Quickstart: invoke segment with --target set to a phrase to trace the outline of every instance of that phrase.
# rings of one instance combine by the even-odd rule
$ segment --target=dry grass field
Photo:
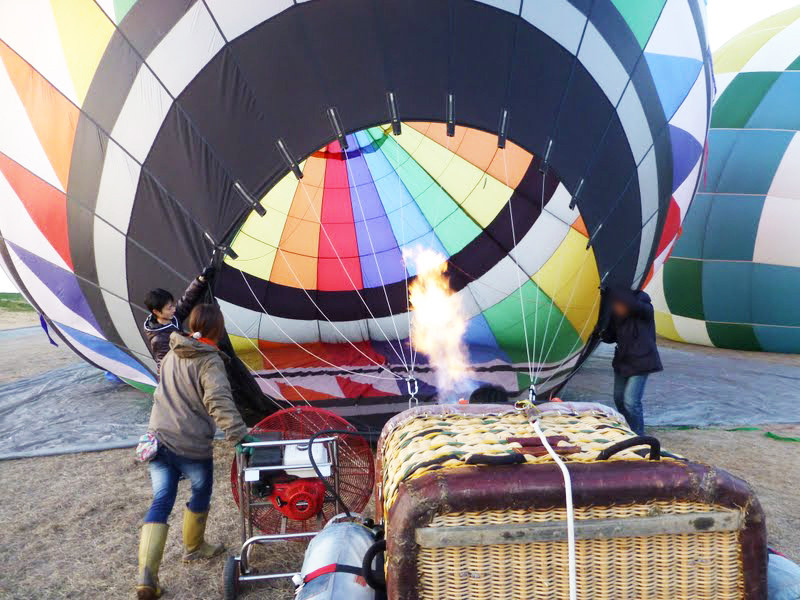
[[[131,449],[0,462],[0,526],[3,542],[0,546],[0,598],[5,600],[122,599],[133,597],[139,527],[151,497],[146,469],[134,463]],[[767,512],[771,545],[800,561],[800,497],[800,444],[781,442],[764,437],[763,431],[746,431],[654,429],[666,447],[699,461],[716,464],[751,482]],[[221,598],[223,558],[188,566],[181,562],[180,526],[182,505],[188,500],[188,485],[183,482],[170,524],[172,528],[160,575],[168,598],[178,600],[210,600]],[[216,484],[208,530],[209,539],[224,541],[234,554],[239,540],[237,512],[230,493],[228,474],[233,451],[221,442],[216,449]],[[259,550],[255,563],[274,572],[295,570],[301,565],[303,547],[299,544],[283,544]],[[292,585],[288,583],[258,586],[242,598],[276,600],[292,598]],[[785,436],[800,436],[800,426],[776,426],[769,429]]]

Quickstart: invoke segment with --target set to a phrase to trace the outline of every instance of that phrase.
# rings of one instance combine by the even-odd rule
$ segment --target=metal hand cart
[[[334,506],[334,515],[340,514],[342,508],[339,499],[339,480],[337,472],[339,446],[337,437],[329,436],[313,439],[314,448],[325,448],[327,460],[311,462],[311,439],[271,439],[271,434],[254,434],[261,441],[242,443],[242,447],[252,449],[250,453],[236,453],[236,466],[242,546],[239,556],[228,556],[223,575],[225,600],[234,600],[239,594],[242,583],[288,578],[292,579],[300,573],[260,573],[251,565],[250,552],[254,546],[286,541],[312,539],[325,524],[321,510],[316,516],[317,528],[313,531],[291,533],[286,531],[290,519],[282,514],[279,533],[254,536],[252,513],[253,507],[264,506],[274,507],[271,501],[260,499],[253,494],[253,487],[261,481],[263,473],[284,471],[288,474],[307,473],[315,467],[325,476],[331,478],[335,492],[330,499]],[[284,465],[284,453],[290,447],[308,451],[308,460],[302,464]],[[272,449],[271,456],[258,450]]]

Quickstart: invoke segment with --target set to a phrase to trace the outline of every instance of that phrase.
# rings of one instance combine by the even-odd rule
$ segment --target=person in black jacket
[[[663,370],[656,343],[654,311],[650,298],[644,291],[633,291],[623,288],[613,288],[605,291],[604,298],[610,309],[606,318],[607,322],[602,334],[603,342],[617,344],[612,365],[615,373],[614,388],[614,398],[617,409],[625,416],[632,430],[639,435],[644,434],[644,425],[642,399],[646,382],[649,374]]]
[[[145,297],[144,302],[145,306],[150,313],[143,324],[144,331],[149,343],[151,353],[156,362],[159,375],[161,362],[170,349],[170,337],[173,332],[183,333],[182,324],[192,310],[201,300],[214,273],[214,267],[207,267],[202,274],[192,281],[180,299],[176,302],[173,295],[169,291],[159,288],[149,291]]]

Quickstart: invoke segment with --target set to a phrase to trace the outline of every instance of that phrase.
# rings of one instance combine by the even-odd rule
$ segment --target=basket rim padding
[[[436,514],[474,511],[539,510],[565,506],[563,475],[556,464],[545,463],[491,467],[471,467],[434,471],[400,483],[397,499],[387,514],[387,584],[392,600],[413,600],[419,587],[417,564],[418,546],[415,539],[416,528],[428,526]],[[767,597],[767,555],[765,514],[747,482],[720,469],[687,461],[611,461],[590,463],[569,463],[575,508],[643,503],[642,500],[695,502],[744,511],[744,526],[740,534],[744,580],[744,599],[762,600]]]

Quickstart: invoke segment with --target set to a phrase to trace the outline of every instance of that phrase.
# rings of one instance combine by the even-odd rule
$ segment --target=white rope
[[[411,339],[412,322],[411,315],[409,284],[409,274],[401,248],[401,258],[403,262],[406,302],[407,308],[406,312],[409,336],[408,335],[410,358],[411,374],[413,377],[416,367],[416,351]],[[403,248],[406,248],[407,243],[404,212],[405,202],[401,202],[400,209],[401,233],[403,240]],[[396,179],[395,192],[397,198],[400,198],[400,187],[402,184],[398,169],[395,169]],[[394,141],[395,163],[399,166],[399,144]],[[409,191],[409,198],[411,196]]]
[[[458,147],[454,150],[450,151],[450,140],[448,136],[446,149],[450,152],[447,162],[442,168],[438,177],[434,177],[431,173],[427,173],[432,183],[417,195],[421,196],[434,185],[438,186],[446,196],[452,200],[456,207],[469,216],[463,209],[441,185],[439,180],[446,170],[452,165],[457,155]],[[394,170],[397,176],[396,182],[398,194],[401,181],[399,173],[400,161],[399,152],[403,151],[409,159],[403,161],[403,165],[410,160],[416,162],[413,157],[415,153],[410,150],[405,149],[397,142],[393,138],[389,137],[387,143],[391,142],[394,146],[395,162],[397,166]],[[431,141],[440,146],[442,146],[423,133],[418,130],[419,138],[415,152],[420,147],[425,140]],[[410,307],[408,289],[408,276],[406,280],[407,312],[409,320],[409,333],[411,330],[411,324]],[[406,245],[405,226],[405,220],[403,217],[403,211],[405,203],[400,205],[402,227],[404,242],[404,246]],[[410,343],[412,371],[415,367],[417,352],[414,348],[413,344]],[[438,241],[439,239],[434,226],[429,222],[420,208],[420,213],[422,216],[431,227],[431,231]],[[416,198],[412,197],[412,201],[416,204]],[[428,130],[432,125],[428,123]],[[388,129],[383,131],[388,134]]]
[[[370,246],[371,251],[379,277],[382,290],[391,316],[392,310],[382,273],[363,206],[358,188],[358,184],[353,177],[346,150],[342,149],[347,172],[348,180],[352,185],[351,189],[355,189],[356,198],[360,211]],[[411,372],[408,364],[406,360],[401,337],[395,320],[392,315],[392,323],[400,349],[403,366],[411,377]],[[355,136],[351,136],[355,144],[361,148]],[[365,168],[369,169],[366,162],[362,152],[362,158]],[[376,187],[375,189],[376,196],[378,193]],[[378,202],[381,202],[378,196]],[[388,216],[386,218],[388,224]]]
[[[565,261],[566,250],[561,250],[558,262],[556,284],[553,295],[548,295],[550,299],[543,337],[543,346],[547,343],[548,339],[549,323],[552,317],[553,308],[556,304],[556,298],[561,290],[563,283],[564,259]],[[542,358],[542,365],[546,362],[547,358],[553,347],[562,323],[566,316],[565,312],[561,310],[562,316],[553,338]],[[557,247],[556,252],[563,245],[570,233],[571,224],[567,224],[568,228],[564,237]],[[537,376],[541,374],[542,366],[538,371]],[[544,178],[543,180],[543,193],[544,191]],[[576,276],[576,282],[580,278]],[[575,289],[575,284],[573,287],[573,294]],[[586,257],[583,258],[585,263]],[[571,296],[568,305],[571,301]],[[588,257],[588,250],[586,254]]]
[[[246,334],[241,328],[235,320],[228,317],[220,305],[220,309],[223,314],[226,323],[232,323],[242,335],[243,338],[247,340],[270,365],[286,382],[289,386],[293,388],[298,395],[311,407],[311,404],[300,391],[266,355],[261,350]],[[242,362],[254,376],[258,377],[258,373],[254,370],[244,361]],[[284,402],[288,403],[290,407],[295,405],[292,402],[284,399]]]
[[[329,319],[316,303],[313,298],[302,285],[298,276],[288,260],[284,260],[298,284],[298,288],[302,290],[317,310],[337,332],[342,338],[346,342],[367,359],[380,368],[385,368],[380,364],[364,352],[343,334],[339,328]],[[250,285],[241,269],[238,269],[251,294],[262,310],[273,322],[278,329],[295,344],[309,355],[319,359],[315,354],[296,341],[284,330],[280,326],[268,312],[258,298]],[[259,243],[265,243],[243,232],[239,232]],[[328,362],[327,364],[336,368],[341,368]],[[365,376],[376,377],[371,375],[364,374]],[[235,259],[237,263],[242,259]],[[346,371],[352,374],[356,374],[350,371]],[[382,377],[377,377],[381,379],[387,379]],[[273,252],[277,252],[277,247]]]
[[[550,381],[556,376],[558,375],[561,369],[567,362],[573,358],[573,354],[578,344],[582,339],[588,325],[591,319],[586,319],[577,338],[568,352],[556,368],[554,368],[550,376],[544,381],[542,385],[546,385]],[[590,314],[594,312],[600,298],[598,293],[593,303]]]
[[[578,338],[565,358],[559,366],[559,369],[565,364],[571,353],[577,345],[577,342],[581,340],[590,319],[587,319],[582,328]],[[605,278],[620,262],[622,257],[601,277],[601,283]],[[642,226],[641,232],[658,212],[658,208],[645,222]],[[598,293],[593,303],[591,311],[593,313],[597,304],[600,299],[600,295]],[[639,235],[633,237],[631,241],[626,248],[622,255],[623,257],[625,255],[633,242]],[[554,371],[548,381],[557,375],[558,371]]]
[[[527,320],[520,274],[522,267],[513,259],[517,281],[522,318],[523,330],[528,367],[529,380],[530,386],[534,386],[534,368],[530,346],[528,338]],[[508,202],[512,236],[512,243],[515,251],[517,248],[517,243],[513,211],[513,191],[512,189]],[[533,360],[535,360],[536,330],[536,323],[538,319],[538,302],[535,303],[534,327],[533,352]],[[504,164],[506,188],[510,190],[507,160],[505,149],[502,150]]]
[[[573,499],[571,479],[569,471],[559,455],[555,452],[541,429],[538,419],[533,420],[534,429],[549,454],[561,470],[564,482],[565,492],[565,505],[567,521],[568,545],[568,562],[569,600],[577,600],[576,552]]]
[[[571,292],[566,304],[563,309],[559,308],[562,315],[554,332],[546,353],[543,357],[543,363],[552,350],[558,337],[561,328],[566,318],[566,312],[570,307],[584,268],[590,255],[589,248],[584,252],[584,258],[578,271],[575,275]],[[544,343],[547,343],[547,333],[552,315],[553,306],[556,304],[556,299],[564,284],[563,280],[564,262],[566,253],[566,249],[561,249],[557,270],[558,274],[556,281],[557,284],[552,295],[545,328]],[[568,228],[567,233],[559,244],[558,249],[565,243],[570,232]]]
[[[580,267],[575,275],[574,281],[570,295],[562,311],[562,317],[557,328],[556,329],[547,352],[548,356],[552,350],[561,328],[566,317],[566,311],[571,308],[574,295],[580,281],[583,270],[588,262],[588,258],[590,254],[588,249],[587,249]],[[599,292],[593,304],[592,312],[599,296]],[[587,318],[583,327],[584,329],[589,320]]]
[[[400,361],[404,363],[404,359],[400,355],[389,340],[389,337],[383,329],[358,289],[343,262],[334,243],[322,221],[321,216],[314,205],[304,182],[301,179],[298,184],[303,190],[309,205],[313,211],[321,230],[325,235],[339,262],[352,288],[356,293],[369,314],[372,320],[381,332],[382,336]],[[321,309],[320,312],[330,323],[330,321]]]
[[[357,373],[330,362],[316,354],[294,339],[290,334],[286,332],[267,310],[255,293],[243,272],[239,271],[249,291],[261,309],[262,313],[270,319],[275,327],[295,345],[314,358],[336,369],[352,375],[362,375],[376,379],[389,380],[403,379],[397,375],[358,348],[353,342],[346,338],[342,332],[337,328],[335,324],[328,319],[328,321],[345,341],[369,360],[377,367],[384,370],[392,376],[391,378],[383,377],[366,373]],[[305,289],[301,288],[322,315],[327,319],[327,316],[319,308]],[[285,262],[289,265],[288,261]]]
[[[226,317],[226,323],[229,322],[233,323],[242,335],[259,353],[284,380],[299,396],[306,405],[313,408],[313,405],[303,394],[286,376],[261,350],[245,333],[233,319],[229,321]],[[277,402],[279,400],[289,405],[285,408],[295,408],[297,405],[293,402],[284,398],[277,399],[265,394],[280,409],[285,409]],[[299,414],[311,431],[314,431],[319,425],[310,419],[302,410]],[[244,361],[241,361],[256,379],[260,379],[259,374]],[[220,310],[225,314],[220,305]]]
[[[220,305],[221,311],[225,317],[226,323],[232,323],[242,335],[269,364],[283,379],[298,395],[306,405],[313,408],[313,404],[308,400],[298,387],[293,384],[288,378],[260,348],[248,337],[235,320],[227,318],[224,311]],[[308,416],[301,412],[301,416],[311,431],[318,427],[318,424],[312,421]],[[259,374],[244,361],[241,361],[256,379],[260,379]],[[290,409],[298,406],[293,402],[284,398],[279,399],[286,403]],[[282,408],[276,399],[268,396],[279,409]]]
[[[582,340],[582,337],[590,320],[591,319],[587,319],[584,324],[577,338],[570,351],[561,362],[558,367],[545,382],[546,383],[554,378],[558,374],[558,370],[571,358],[571,354],[577,346],[577,343]],[[653,217],[658,213],[658,209],[652,213],[642,226],[639,235],[633,237],[631,241],[626,248],[622,256],[624,256],[627,251],[631,246],[632,242],[638,237]],[[590,313],[593,313],[601,296],[598,294],[595,298]],[[621,257],[601,279],[601,283],[606,276],[620,263]],[[584,261],[588,258],[588,250],[587,252]]]

